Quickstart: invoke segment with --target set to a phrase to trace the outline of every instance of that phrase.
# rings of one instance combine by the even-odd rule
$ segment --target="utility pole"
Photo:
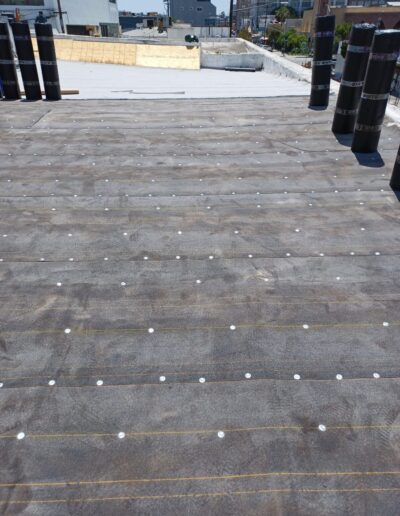
[[[63,14],[61,4],[61,0],[57,0],[58,10],[60,25],[62,34],[63,33],[65,33],[65,28],[63,18]]]
[[[170,17],[170,1],[168,0],[163,0],[164,4],[164,6],[167,12],[167,16]]]
[[[233,4],[234,0],[230,0],[230,6],[229,23],[230,30],[229,33],[229,37],[232,37],[233,27]]]
[[[329,0],[318,0],[314,5],[314,11],[315,9],[317,15],[320,16],[324,16],[328,14],[330,10],[330,4]]]

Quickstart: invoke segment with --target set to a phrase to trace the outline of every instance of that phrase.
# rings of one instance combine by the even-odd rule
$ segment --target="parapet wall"
[[[251,43],[247,42],[248,46],[258,48],[264,55],[264,71],[268,73],[272,73],[276,75],[284,76],[301,81],[307,82],[311,84],[311,69],[307,69],[287,59],[277,52],[271,52],[261,48]],[[394,123],[400,128],[400,111],[399,107],[388,103],[386,110],[386,116],[393,121],[388,123],[388,125]],[[331,93],[336,95],[339,93],[340,83],[331,79],[330,88]],[[336,99],[331,101],[336,104]]]
[[[195,70],[200,69],[200,48],[196,45],[158,44],[137,43],[118,39],[81,37],[74,37],[54,36],[57,58],[61,60],[72,61],[78,61],[148,67],[186,69]],[[37,52],[36,38],[33,38],[34,48]]]
[[[264,58],[264,63],[263,67],[265,72],[287,77],[293,79],[299,80],[307,82],[311,82],[311,70],[303,67],[289,60],[282,56],[277,52],[272,52],[259,47],[249,42],[246,42],[249,47],[253,47],[263,54]]]
[[[208,42],[201,42],[201,67],[206,68],[223,69],[232,67],[237,68],[252,68],[260,71],[263,67],[264,56],[254,44],[251,48],[246,41],[239,39],[227,39],[222,41]]]

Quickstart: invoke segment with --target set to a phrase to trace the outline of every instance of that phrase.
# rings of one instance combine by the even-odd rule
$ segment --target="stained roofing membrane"
[[[0,510],[1,514],[82,515],[137,514],[263,514],[396,514],[400,490],[399,347],[399,203],[388,185],[398,145],[399,129],[384,126],[379,154],[354,156],[346,139],[338,142],[330,130],[333,112],[308,110],[306,96],[285,98],[152,101],[64,101],[57,103],[2,103],[0,125],[0,290],[1,294],[0,373]]]

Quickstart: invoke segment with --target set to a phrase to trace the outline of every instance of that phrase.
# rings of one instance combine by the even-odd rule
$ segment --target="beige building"
[[[359,6],[333,7],[330,8],[330,14],[336,15],[336,25],[346,22],[349,23],[360,23],[364,22],[369,23],[380,24],[381,28],[390,29],[400,29],[400,6],[373,6],[369,7]],[[302,27],[301,31],[307,33],[312,33],[316,14],[315,10],[304,11]]]

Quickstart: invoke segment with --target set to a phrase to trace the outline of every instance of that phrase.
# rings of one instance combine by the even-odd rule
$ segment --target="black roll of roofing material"
[[[16,68],[13,55],[11,41],[7,23],[0,23],[0,74],[3,92],[4,96],[6,100],[17,100],[21,98]]]
[[[394,166],[391,178],[390,185],[393,189],[393,190],[400,191],[400,147],[399,147]]]
[[[40,83],[35,61],[35,60],[30,31],[29,27],[27,23],[11,23],[11,27],[13,32],[16,50],[19,61],[20,69],[25,90],[26,99],[32,101],[41,100],[42,98]]]
[[[312,66],[312,80],[309,107],[324,107],[328,106],[329,102],[330,82],[331,78],[332,58],[335,24],[335,16],[317,16],[315,23],[314,48],[314,54]]]
[[[56,55],[52,28],[51,24],[39,24],[35,24],[35,29],[37,40],[40,59],[46,97],[47,100],[57,101],[61,99],[61,92]]]
[[[357,110],[359,104],[373,38],[376,29],[375,25],[369,24],[355,24],[352,28],[347,49],[343,73],[332,126],[332,131],[335,133],[347,134],[353,132],[356,120]]]
[[[366,74],[356,121],[352,145],[352,152],[371,153],[376,152],[378,145],[394,72],[400,46],[400,30],[384,30],[382,31],[376,31],[374,37]]]

